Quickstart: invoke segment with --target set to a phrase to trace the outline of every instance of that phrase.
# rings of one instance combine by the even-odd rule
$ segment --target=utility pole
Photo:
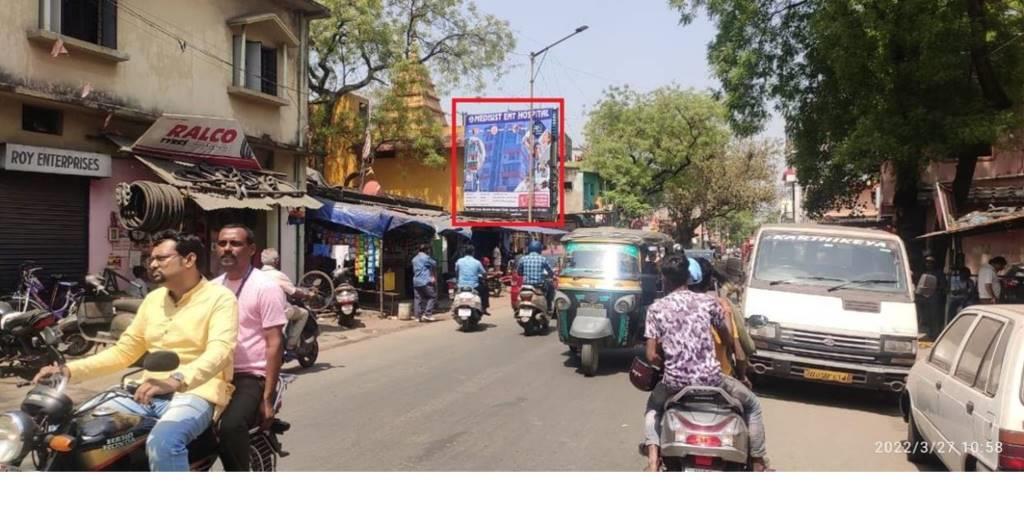
[[[530,111],[530,126],[528,130],[532,136],[531,157],[531,166],[528,175],[528,222],[533,222],[533,216],[535,189],[535,178],[539,160],[539,137],[532,131],[535,123],[533,97],[534,99],[534,84],[538,67],[535,67],[535,59],[560,43],[588,29],[586,24],[575,29],[574,32],[551,44],[539,51],[530,53],[530,79],[529,83]],[[564,117],[564,113],[559,115]]]

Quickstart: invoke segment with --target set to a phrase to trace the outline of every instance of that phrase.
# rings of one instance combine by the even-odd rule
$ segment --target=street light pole
[[[529,84],[530,110],[530,125],[527,131],[533,136],[531,150],[531,166],[528,175],[528,222],[533,222],[533,215],[535,191],[535,187],[534,183],[540,157],[538,156],[539,144],[537,135],[533,135],[533,127],[535,123],[534,116],[534,84],[536,75],[535,62],[536,57],[540,56],[555,46],[576,35],[588,29],[590,26],[584,25],[575,29],[574,32],[551,44],[539,51],[530,53],[530,79]]]

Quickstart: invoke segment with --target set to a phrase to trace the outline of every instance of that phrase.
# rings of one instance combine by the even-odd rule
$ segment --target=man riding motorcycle
[[[70,380],[81,381],[117,372],[130,366],[148,351],[173,351],[179,356],[182,365],[171,374],[143,372],[143,381],[132,398],[118,397],[104,404],[101,408],[153,418],[158,421],[145,441],[151,471],[189,471],[188,444],[208,428],[215,417],[225,409],[233,393],[231,364],[238,335],[238,304],[230,290],[203,279],[199,262],[205,248],[198,237],[169,230],[156,234],[149,263],[151,279],[163,285],[146,296],[133,320],[114,346],[91,357],[70,362],[65,367],[45,366],[34,378],[34,383],[60,372]]]
[[[749,388],[744,364],[738,365],[737,379],[724,375],[712,339],[712,328],[718,333],[725,347],[734,351],[738,349],[720,303],[716,298],[688,290],[690,264],[685,255],[673,254],[663,259],[661,268],[667,295],[656,301],[648,310],[646,318],[646,358],[649,363],[663,369],[663,377],[651,393],[646,406],[644,429],[646,433],[642,447],[648,458],[648,471],[660,470],[660,436],[665,404],[671,396],[689,385],[721,387],[742,404],[745,416],[749,423],[752,465],[756,471],[764,471],[766,450],[763,418],[760,403]]]
[[[266,248],[261,253],[262,271],[275,280],[284,293],[286,297],[294,297],[305,300],[311,294],[305,289],[295,286],[291,279],[284,272],[280,271],[280,259],[278,251],[273,248]],[[286,315],[288,322],[285,335],[286,343],[289,349],[296,347],[301,337],[301,331],[305,326],[309,316],[309,310],[294,305],[286,304]],[[300,332],[288,333],[290,329],[300,330]]]
[[[283,355],[283,328],[287,321],[285,314],[286,299],[274,278],[251,266],[255,253],[254,232],[243,225],[231,224],[223,227],[219,233],[216,249],[224,274],[212,281],[229,289],[238,300],[238,343],[234,352],[234,379],[235,391],[220,421],[220,455],[225,471],[249,471],[249,429],[258,423],[262,429],[267,429],[274,418],[276,391]]]
[[[554,276],[554,272],[546,260],[541,254],[543,250],[543,246],[540,241],[532,240],[528,247],[528,254],[522,257],[517,266],[517,271],[523,278],[523,284],[538,287],[544,290],[545,296],[549,306],[547,309],[550,311],[550,306],[554,298],[554,287],[551,280]]]
[[[481,262],[474,257],[475,249],[473,245],[467,245],[464,250],[464,256],[456,262],[455,269],[456,269],[457,285],[460,288],[473,288],[477,293],[481,300],[482,313],[489,316],[489,296],[486,281],[486,271]]]

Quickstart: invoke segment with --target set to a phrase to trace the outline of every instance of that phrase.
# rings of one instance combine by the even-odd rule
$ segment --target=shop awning
[[[961,224],[950,229],[946,230],[929,233],[918,237],[915,239],[922,239],[947,235],[964,234],[974,234],[999,231],[1005,228],[1024,226],[1024,211],[1018,211],[1014,213],[1000,217],[986,218],[982,216],[977,218],[977,222],[973,223]]]
[[[408,225],[418,225],[426,228],[431,232],[442,232],[445,228],[445,222],[450,223],[450,217],[438,216],[424,216],[404,213],[378,206],[346,203],[322,198],[316,199],[323,204],[318,210],[307,213],[307,217],[346,226],[375,237],[381,237],[387,232]]]
[[[521,226],[509,226],[507,227],[498,227],[506,230],[541,234],[548,235],[561,235],[569,233],[564,230],[547,227]]]
[[[221,178],[214,180],[209,172],[190,164],[149,157],[135,156],[135,158],[148,167],[162,180],[168,184],[180,188],[185,196],[192,199],[203,209],[209,211],[221,209],[242,209],[271,210],[276,206],[288,208],[302,207],[315,210],[322,207],[320,202],[296,189],[290,184],[277,179],[272,175],[242,170],[222,171]]]

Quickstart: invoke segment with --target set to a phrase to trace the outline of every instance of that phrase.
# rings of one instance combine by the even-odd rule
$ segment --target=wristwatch
[[[185,391],[187,386],[184,375],[180,372],[173,372],[169,377],[169,379],[173,379],[179,383],[178,391],[181,392]]]

